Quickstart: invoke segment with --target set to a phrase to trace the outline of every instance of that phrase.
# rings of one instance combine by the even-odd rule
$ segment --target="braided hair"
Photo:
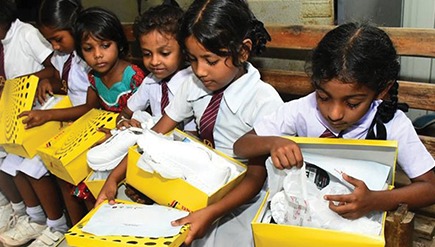
[[[231,56],[233,63],[236,67],[241,67],[245,65],[241,60],[241,55],[243,51],[248,51],[250,55],[259,55],[265,50],[267,42],[272,39],[264,27],[263,23],[257,20],[245,0],[195,0],[186,12],[181,22],[179,33],[179,42],[181,47],[185,50],[185,40],[192,35],[209,51],[219,56]],[[242,42],[246,39],[252,40],[252,49]]]
[[[345,83],[356,83],[362,86],[366,86],[372,90],[378,95],[389,87],[389,100],[384,100],[379,106],[376,114],[370,127],[366,139],[380,139],[385,140],[387,136],[386,130],[384,124],[389,122],[393,118],[395,113],[398,108],[407,111],[407,106],[398,104],[398,85],[397,80],[400,70],[400,66],[397,53],[391,40],[387,34],[381,29],[366,23],[346,23],[328,32],[313,51],[310,60],[307,64],[306,69],[307,73],[311,75],[311,81],[315,89],[333,79],[337,79]]]

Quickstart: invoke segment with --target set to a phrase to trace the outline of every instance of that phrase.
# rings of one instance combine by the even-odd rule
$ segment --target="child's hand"
[[[37,90],[37,98],[38,102],[42,105],[47,101],[46,93],[47,95],[47,93],[52,96],[53,94],[53,89],[51,84],[49,80],[45,79],[39,82]]]
[[[118,123],[116,127],[119,129],[134,127],[142,128],[141,127],[141,123],[138,121],[134,119],[124,119]]]
[[[109,204],[113,205],[114,203],[115,205],[115,200],[117,192],[118,185],[117,184],[115,181],[108,179],[107,179],[105,183],[96,200],[95,207],[96,207],[106,200],[108,200]]]
[[[102,132],[106,135],[98,141],[93,145],[91,146],[94,147],[96,146],[99,145],[107,140],[112,136],[111,131],[110,129],[106,128],[97,128],[97,131]]]
[[[331,201],[329,203],[330,209],[338,214],[344,218],[351,219],[356,219],[361,217],[375,210],[374,206],[376,202],[373,192],[369,190],[364,182],[348,175],[343,173],[343,177],[346,181],[355,186],[355,190],[352,194],[344,195],[325,195],[323,199]],[[338,202],[338,205],[337,205],[332,202]]]
[[[29,129],[34,127],[42,125],[47,122],[48,122],[50,118],[48,114],[45,111],[41,110],[33,110],[29,111],[25,111],[19,114],[17,118],[28,117],[22,120],[23,125],[24,124],[26,124],[26,125],[25,129]]]
[[[298,145],[294,142],[288,139],[277,137],[274,141],[270,149],[270,153],[273,163],[276,168],[281,170],[286,168],[290,168],[294,166],[301,168],[303,164],[303,157],[300,149]]]
[[[208,208],[205,208],[194,212],[183,218],[171,222],[172,226],[178,226],[187,224],[191,224],[191,228],[185,241],[185,245],[190,245],[193,241],[194,240],[198,238],[202,238],[205,235],[209,228],[212,224],[214,220],[213,215],[209,212]]]

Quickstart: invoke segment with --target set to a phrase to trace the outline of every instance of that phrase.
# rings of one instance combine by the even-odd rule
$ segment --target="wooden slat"
[[[328,31],[332,30],[336,26],[320,26],[316,25],[310,26],[302,26],[295,25],[291,26],[268,26],[267,28],[272,38],[272,42],[267,45],[269,47],[285,49],[298,49],[309,50],[313,49]],[[412,56],[435,57],[435,29],[397,28],[383,28],[390,36],[397,50],[398,54],[403,55]]]
[[[312,50],[328,31],[332,30],[335,26],[310,25],[310,26],[295,25],[289,26],[268,26],[266,27],[273,40],[266,46],[273,48],[305,50]],[[397,28],[384,28],[395,44],[398,54],[412,56],[435,57],[435,29]],[[128,41],[134,41],[135,37],[133,36],[132,25],[131,23],[124,23],[123,25]]]
[[[278,92],[286,94],[290,94],[303,96],[308,94],[314,90],[307,75],[303,72],[284,71],[276,70],[260,70],[263,80],[275,87]],[[415,109],[430,110],[435,111],[435,84],[410,82],[404,81],[399,81],[399,102],[406,102],[410,107]]]
[[[428,136],[424,136],[420,135],[420,139],[423,143],[426,148],[433,157],[435,157],[435,137]]]

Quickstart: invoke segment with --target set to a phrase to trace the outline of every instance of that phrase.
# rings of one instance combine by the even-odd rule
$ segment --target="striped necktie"
[[[161,81],[162,94],[161,99],[161,112],[162,116],[164,114],[164,110],[169,103],[168,88],[167,82],[165,81]]]
[[[64,64],[63,68],[61,82],[62,80],[62,86],[61,90],[65,92],[66,94],[68,91],[68,82],[69,74],[71,67],[71,63],[74,56],[74,55],[72,52]]]
[[[213,134],[213,132],[216,120],[217,115],[220,107],[220,103],[222,99],[224,91],[226,87],[216,91],[215,91],[211,99],[200,120],[199,129],[200,135],[200,139],[206,144],[214,148],[215,146]]]
[[[326,130],[318,137],[321,138],[339,138],[333,134],[330,130],[326,128]]]
[[[4,54],[4,50],[3,45],[0,40],[0,77],[3,77],[1,78],[0,79],[1,81],[5,80],[6,76],[5,73],[5,69]]]

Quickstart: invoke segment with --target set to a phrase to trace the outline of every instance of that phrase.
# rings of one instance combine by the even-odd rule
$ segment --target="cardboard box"
[[[91,171],[89,175],[86,178],[84,182],[89,190],[95,198],[97,198],[107,179],[95,178],[96,173],[95,171]],[[107,172],[109,175],[111,171],[107,171]]]
[[[35,76],[29,76],[6,81],[3,93],[0,102],[0,109],[2,109],[2,116],[0,120],[0,144],[7,152],[28,158],[33,158],[37,152],[37,148],[58,133],[64,125],[60,122],[53,121],[48,122],[43,125],[26,130],[22,120],[17,118],[20,112],[32,110],[35,94],[39,79]],[[66,108],[71,106],[71,102],[67,96],[55,95],[56,103],[51,109]]]
[[[283,246],[301,246],[305,247],[324,246],[362,246],[385,246],[384,231],[386,213],[384,213],[382,221],[383,225],[382,231],[380,235],[367,235],[343,232],[339,231],[286,225],[282,225],[266,223],[261,222],[266,212],[270,207],[270,199],[268,194],[253,221],[252,226],[253,234],[256,247],[264,247],[272,246],[276,247]],[[387,180],[391,190],[394,183],[394,179],[397,150],[397,141],[391,141],[356,140],[342,139],[329,139],[292,137],[291,139],[298,143],[302,150],[313,153],[343,158],[375,161],[391,167],[390,174]]]
[[[82,247],[92,247],[99,246],[110,247],[133,246],[138,246],[177,247],[182,245],[186,238],[189,230],[189,226],[183,226],[179,234],[174,236],[170,236],[158,238],[147,238],[131,236],[106,236],[102,237],[100,236],[96,236],[80,231],[86,224],[99,207],[98,207],[90,212],[78,223],[65,234],[68,245]],[[124,201],[120,201],[116,201],[120,203],[131,204],[136,204],[136,203]]]
[[[97,131],[97,128],[102,127],[111,129],[116,127],[116,120],[117,114],[103,110],[93,109],[84,115],[47,142],[38,149],[38,153],[49,171],[58,177],[72,184],[76,185],[85,179],[91,171],[87,164],[86,154],[90,147],[106,135],[102,132]]]
[[[229,182],[210,196],[181,179],[168,179],[164,178],[157,173],[148,173],[141,169],[136,165],[140,155],[137,151],[137,146],[130,148],[128,156],[128,165],[126,177],[126,182],[159,204],[168,206],[188,211],[195,211],[205,207],[218,201],[230,191],[238,184],[239,184],[246,174],[246,166],[232,158],[231,158],[216,150],[214,151],[239,167],[242,171],[240,175]],[[171,133],[180,139],[185,138],[201,143],[201,142],[185,133],[177,129]]]

